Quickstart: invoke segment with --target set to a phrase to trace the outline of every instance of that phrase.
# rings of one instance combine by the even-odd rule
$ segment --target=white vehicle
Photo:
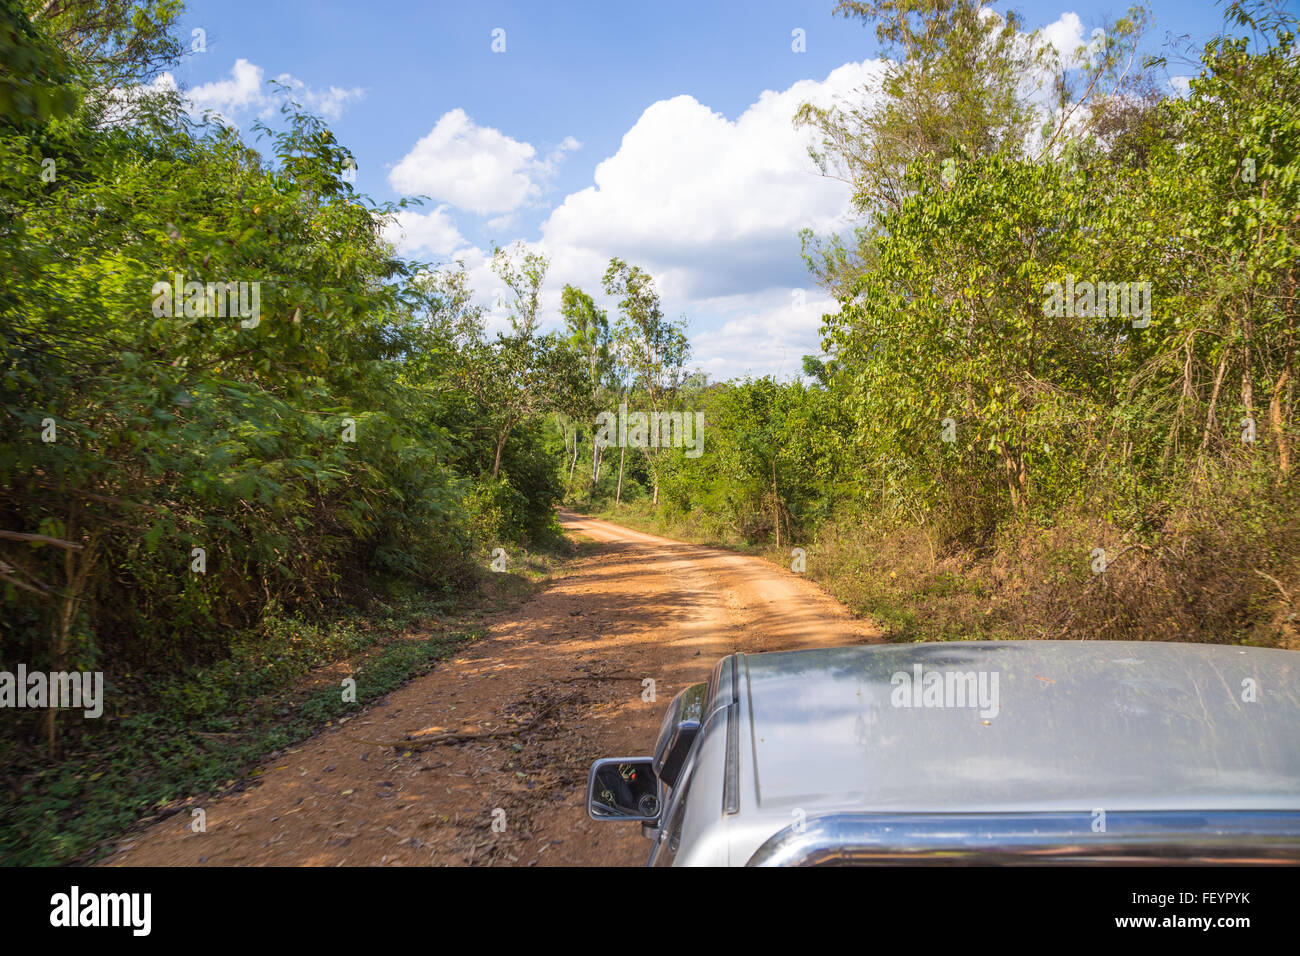
[[[1300,863],[1300,657],[1286,651],[1201,644],[1027,641],[881,645],[729,656],[717,663],[708,681],[685,689],[670,705],[653,756],[596,760],[589,777],[588,811],[597,821],[639,821],[653,842],[652,865],[798,865],[840,863]]]

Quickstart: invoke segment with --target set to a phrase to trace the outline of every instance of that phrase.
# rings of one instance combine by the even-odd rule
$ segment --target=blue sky
[[[847,187],[816,176],[788,119],[800,101],[850,95],[879,71],[874,29],[830,15],[834,1],[654,4],[261,2],[190,0],[182,32],[202,29],[206,51],[187,56],[173,73],[178,85],[243,128],[275,106],[268,80],[287,74],[300,99],[325,117],[359,162],[355,188],[381,201],[423,193],[433,199],[392,233],[404,253],[433,262],[464,261],[482,301],[495,309],[499,289],[485,262],[493,243],[532,242],[553,259],[544,306],[554,322],[560,288],[568,281],[598,294],[600,273],[611,254],[642,265],[655,274],[668,316],[687,315],[697,365],[716,379],[749,374],[796,374],[802,354],[818,351],[819,315],[833,308],[807,278],[800,262],[797,229],[805,225],[824,231],[848,227]],[[1194,51],[1221,26],[1221,8],[1208,0],[1153,3],[1147,47],[1160,51],[1172,36],[1190,35]],[[1124,13],[1124,3],[1015,3],[1029,28],[1046,28],[1068,40]],[[792,50],[794,29],[804,31],[805,52]],[[1191,66],[1171,63],[1170,76],[1194,73]],[[504,52],[492,51],[497,29],[504,30]]]

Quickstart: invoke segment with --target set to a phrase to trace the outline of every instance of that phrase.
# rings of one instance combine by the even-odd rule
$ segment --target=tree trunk
[[[1180,445],[1179,439],[1185,409],[1192,401],[1194,396],[1193,383],[1193,369],[1194,365],[1193,340],[1197,330],[1193,328],[1184,341],[1185,363],[1184,361],[1182,388],[1178,404],[1162,456],[1161,465],[1162,469],[1167,468],[1170,460],[1177,452]]]
[[[507,430],[500,433],[496,448],[494,463],[492,473],[492,477],[494,480],[498,477],[502,456],[504,445],[507,439],[509,432]]]
[[[1218,398],[1228,363],[1230,353],[1230,349],[1225,347],[1216,373],[1207,413],[1205,426],[1197,458],[1198,471],[1203,462],[1204,455],[1208,447],[1212,431],[1217,423],[1216,412]]]
[[[773,512],[775,532],[775,541],[776,547],[779,551],[781,547],[780,506],[780,501],[777,482],[775,458],[772,462],[773,500]]]
[[[1282,373],[1277,382],[1270,397],[1270,420],[1278,448],[1278,461],[1280,474],[1288,474],[1290,467],[1290,441],[1288,432],[1293,406],[1292,398],[1295,378],[1294,369],[1295,317],[1296,285],[1294,269],[1288,279],[1289,302],[1293,305],[1287,311],[1286,345]]]
[[[655,458],[651,454],[649,449],[642,449],[646,459],[647,468],[650,473],[652,484],[652,504],[657,506],[658,492],[659,483]]]
[[[571,488],[579,452],[579,436],[578,429],[575,425],[574,434],[574,441],[573,454],[568,479],[566,486],[566,496]]]
[[[1274,387],[1269,406],[1270,418],[1270,423],[1278,449],[1278,457],[1279,471],[1283,474],[1289,473],[1290,459],[1288,439],[1282,410],[1284,393],[1289,383],[1289,370],[1285,370]]]
[[[1241,391],[1242,402],[1245,416],[1249,421],[1253,433],[1257,427],[1253,399],[1252,362],[1253,358],[1252,345],[1253,327],[1248,308],[1247,313],[1243,320],[1244,340]]]
[[[624,444],[621,448],[619,466],[618,482],[616,492],[616,507],[621,502],[621,489],[623,474],[626,445]]]
[[[1008,490],[1013,511],[1019,513],[1024,503],[1025,472],[1013,449],[1004,442],[999,441],[1000,452],[1003,459],[1003,463],[1005,483]]]
[[[64,552],[64,593],[58,607],[55,621],[51,624],[50,657],[50,672],[62,672],[66,670],[70,634],[80,606],[91,567],[96,558],[96,540],[93,534],[80,553],[69,549]],[[53,756],[56,752],[56,709],[52,695],[47,701],[47,709],[43,717],[43,729],[48,751]],[[68,538],[74,538],[77,532],[77,521],[75,515],[68,522]]]

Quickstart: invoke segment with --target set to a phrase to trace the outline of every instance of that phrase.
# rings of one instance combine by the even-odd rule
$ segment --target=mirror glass
[[[653,760],[649,758],[610,758],[597,761],[592,767],[588,796],[588,812],[595,818],[635,821],[654,821],[660,814],[660,788],[658,779],[653,771]]]

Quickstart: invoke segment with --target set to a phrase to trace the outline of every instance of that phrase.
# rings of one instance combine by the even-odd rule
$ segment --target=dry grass
[[[1216,494],[1190,495],[1139,536],[1107,521],[1097,500],[1059,513],[1049,527],[1027,520],[1004,527],[984,549],[958,546],[915,524],[843,520],[822,530],[808,549],[808,573],[853,609],[875,617],[895,640],[1018,638],[1145,640],[1233,643],[1300,649],[1300,522],[1294,502],[1284,492],[1270,495],[1219,486]]]

